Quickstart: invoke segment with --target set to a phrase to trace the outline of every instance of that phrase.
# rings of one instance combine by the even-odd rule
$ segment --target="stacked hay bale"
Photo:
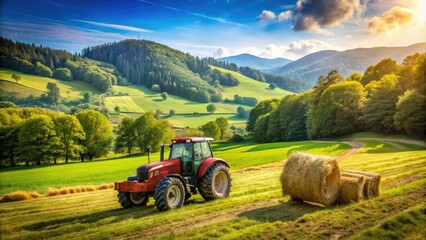
[[[338,196],[340,183],[340,174],[337,161],[329,157],[322,157],[298,152],[289,157],[284,167],[281,177],[283,195],[289,195],[294,199],[298,199],[322,204],[326,206],[329,206],[335,202]]]
[[[365,198],[371,198],[379,195],[380,175],[371,173],[354,170],[347,170],[340,172],[337,161],[329,157],[325,157],[312,155],[298,152],[290,156],[285,164],[283,171],[280,178],[282,187],[283,196],[289,195],[294,200],[302,200],[321,204],[329,206],[335,203],[342,204],[346,204],[359,201]]]
[[[369,198],[378,196],[380,192],[380,184],[381,176],[377,174],[366,172],[355,170],[346,170],[342,171],[342,176],[357,178],[365,177],[365,182],[363,192],[365,198]]]
[[[336,203],[341,204],[347,204],[358,201],[363,200],[364,196],[363,190],[365,185],[365,177],[363,176],[346,176],[342,175],[341,180],[339,194]]]

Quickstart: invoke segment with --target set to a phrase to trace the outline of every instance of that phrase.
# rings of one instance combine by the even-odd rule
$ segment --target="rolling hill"
[[[278,58],[270,59],[258,57],[250,54],[241,54],[239,55],[221,58],[219,58],[216,60],[230,63],[234,63],[239,66],[242,67],[246,66],[254,69],[261,70],[267,69],[284,66],[285,65],[291,62],[291,60],[284,58]]]
[[[404,59],[406,57],[415,53],[419,53],[426,52],[426,43],[420,43],[404,47],[387,47],[365,48],[359,48],[340,52],[331,50],[322,51],[310,54],[302,58],[281,67],[267,70],[269,73],[287,76],[295,78],[312,84],[316,82],[319,76],[325,75],[332,70],[336,70],[346,78],[355,72],[363,73],[369,65],[377,64],[381,60],[385,58],[392,58],[400,64]]]

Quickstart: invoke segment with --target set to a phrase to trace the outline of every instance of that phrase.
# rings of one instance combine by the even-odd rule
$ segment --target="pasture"
[[[0,204],[0,229],[3,239],[38,239],[42,238],[67,239],[205,239],[213,238],[228,239],[326,239],[368,238],[383,239],[399,238],[422,239],[426,233],[425,213],[426,209],[426,149],[420,146],[403,143],[388,142],[386,139],[382,141],[370,140],[356,140],[364,146],[356,151],[353,155],[339,160],[340,169],[355,169],[374,172],[382,174],[381,193],[379,197],[351,204],[324,208],[318,205],[294,202],[282,197],[279,179],[285,159],[292,151],[303,150],[311,153],[327,155],[340,155],[349,147],[343,144],[306,142],[263,144],[215,145],[215,155],[230,161],[233,187],[229,198],[205,203],[199,195],[193,196],[181,209],[165,212],[158,212],[151,199],[147,207],[122,209],[117,202],[116,192],[111,190],[47,197],[18,202]],[[15,172],[1,172],[2,180],[21,176],[27,179],[50,178],[42,173],[44,169],[51,169],[53,182],[53,175],[75,176],[75,181],[82,177],[81,173],[72,172],[79,168],[84,169],[87,175],[96,176],[95,171],[102,165],[108,165],[104,169],[117,167],[128,175],[128,171],[134,172],[135,166],[143,162],[137,156],[133,159],[125,157],[120,159],[71,164],[34,169],[15,169]],[[104,174],[114,178],[110,172]],[[70,180],[66,183],[72,185],[74,181]],[[33,176],[40,171],[41,176]],[[58,171],[63,166],[64,172]]]
[[[15,80],[11,78],[11,74],[16,74],[21,76],[21,79],[18,84],[32,89],[32,91],[27,93],[23,92],[20,93],[20,97],[27,97],[31,94],[36,96],[41,94],[34,95],[34,91],[43,93],[47,91],[46,86],[48,82],[56,83],[60,90],[61,96],[68,99],[83,99],[83,94],[87,91],[93,92],[95,94],[99,94],[99,91],[96,90],[87,83],[82,81],[64,81],[51,78],[43,77],[24,73],[2,68],[0,71],[0,79],[3,80],[15,83]],[[5,88],[8,92],[14,92],[14,88],[8,88],[12,85],[6,85]]]

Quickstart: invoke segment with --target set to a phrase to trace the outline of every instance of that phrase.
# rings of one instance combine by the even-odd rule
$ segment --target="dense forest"
[[[254,140],[261,142],[287,141],[313,139],[337,136],[363,131],[373,131],[387,133],[400,133],[415,136],[426,136],[426,53],[407,56],[400,66],[393,59],[384,59],[378,63],[367,68],[363,75],[356,73],[345,79],[334,69],[325,76],[320,76],[314,88],[304,93],[296,95],[288,95],[280,100],[276,99],[262,101],[251,111],[247,125],[247,130],[252,136]]]
[[[39,75],[45,77],[51,77],[66,81],[78,80],[88,82],[99,91],[108,93],[112,92],[112,86],[116,84],[127,84],[127,79],[123,78],[118,70],[113,66],[109,64],[96,62],[89,59],[82,58],[77,54],[72,54],[62,50],[56,50],[46,47],[27,44],[13,41],[0,37],[0,67],[11,69],[25,73]]]
[[[198,58],[170,48],[164,45],[150,41],[142,40],[126,40],[116,43],[111,43],[89,48],[83,50],[83,55],[86,57],[109,63],[115,65],[122,74],[134,84],[140,85],[144,85],[150,88],[154,85],[160,86],[160,90],[172,94],[193,100],[198,102],[221,101],[222,97],[219,90],[221,85],[232,86],[237,86],[240,82],[230,74],[224,74],[219,71],[211,69],[208,64]]]
[[[294,79],[284,76],[280,76],[261,72],[261,71],[253,69],[249,67],[240,67],[233,63],[218,61],[211,57],[207,58],[204,58],[203,61],[211,65],[227,69],[233,71],[238,72],[245,76],[256,80],[262,82],[273,83],[277,86],[281,88],[292,92],[299,93],[307,90],[311,88],[311,85],[302,81]]]

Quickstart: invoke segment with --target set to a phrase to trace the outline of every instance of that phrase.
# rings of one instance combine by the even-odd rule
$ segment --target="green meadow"
[[[397,146],[387,141],[367,140],[359,140],[365,145],[353,155],[338,162],[341,169],[355,169],[374,172],[382,175],[380,196],[355,203],[326,208],[313,204],[294,202],[287,197],[282,197],[279,179],[285,159],[292,152],[301,150],[312,153],[324,155],[339,155],[347,149],[348,145],[337,143],[297,142],[289,143],[256,144],[252,143],[238,144],[214,144],[214,155],[225,159],[231,164],[232,190],[229,198],[206,202],[197,193],[180,209],[164,212],[158,212],[152,199],[146,207],[122,209],[117,201],[116,191],[110,189],[99,191],[39,198],[25,201],[0,204],[0,229],[3,239],[38,239],[42,238],[67,239],[202,239],[210,238],[223,239],[423,239],[426,233],[425,211],[426,207],[426,148],[401,142]],[[0,171],[1,183],[7,178],[7,184],[1,186],[1,190],[17,182],[13,189],[31,190],[38,189],[39,183],[58,187],[67,185],[96,184],[91,178],[103,183],[116,179],[121,180],[134,172],[136,166],[146,162],[146,156],[127,156],[122,158],[74,164],[28,168],[17,168]],[[154,153],[151,159],[158,158]]]
[[[45,193],[49,187],[59,188],[67,186],[90,185],[97,185],[103,183],[126,180],[128,176],[134,175],[137,167],[148,162],[148,157],[143,155],[133,155],[104,160],[98,160],[90,162],[81,162],[44,166],[37,166],[16,168],[0,169],[0,196],[17,190],[34,191]],[[232,144],[214,144],[213,149],[215,156],[224,159],[231,165],[231,169],[234,170],[276,162],[285,159],[291,152],[298,151],[304,151],[316,154],[335,155],[347,149],[347,145],[334,143],[318,143],[307,141],[306,142],[259,144],[252,143]],[[151,161],[156,161],[160,158],[158,153],[155,153],[150,156]]]
[[[83,94],[87,91],[93,92],[95,94],[99,94],[99,92],[93,88],[88,83],[81,81],[68,81],[70,82],[55,79],[22,73],[7,69],[0,69],[0,79],[3,80],[15,83],[15,80],[11,78],[11,74],[16,74],[21,76],[21,80],[17,84],[33,89],[26,94],[21,93],[21,97],[27,97],[35,92],[36,96],[40,96],[42,91],[42,93],[47,92],[46,86],[48,82],[56,83],[60,90],[62,97],[69,99],[83,99]],[[17,86],[10,88],[8,87],[12,85],[6,85],[5,91],[14,92]],[[19,88],[18,90],[24,88]]]

